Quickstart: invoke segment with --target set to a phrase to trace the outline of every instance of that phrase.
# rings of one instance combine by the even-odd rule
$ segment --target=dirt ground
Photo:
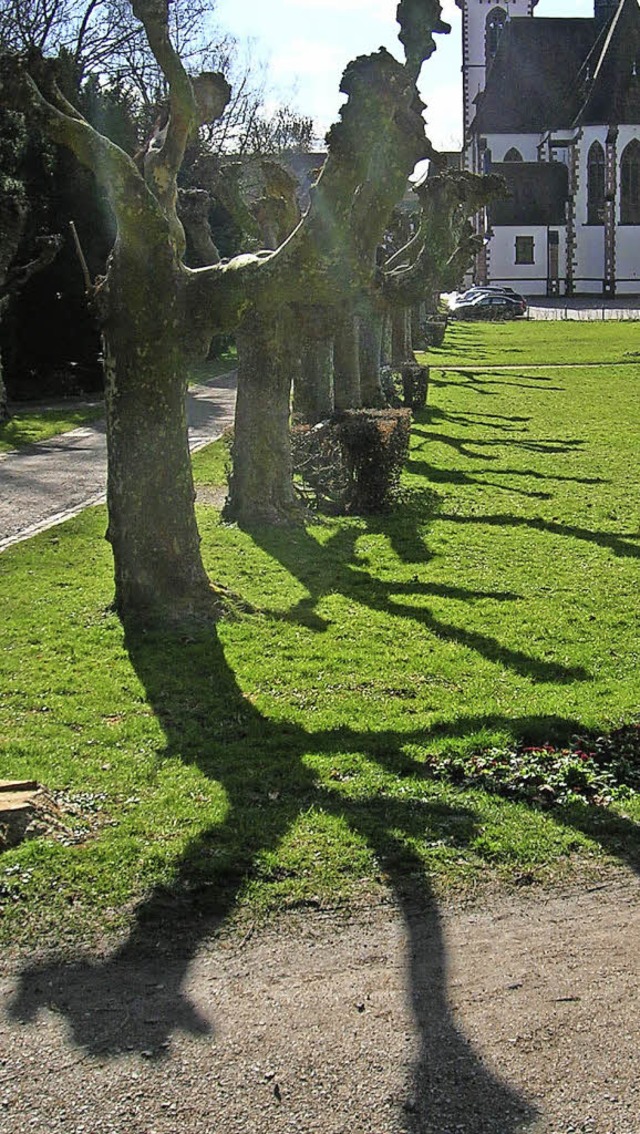
[[[59,1131],[68,1134],[283,1134],[294,1131],[310,1134],[543,1134],[640,1134],[639,1051],[640,881],[618,870],[600,883],[560,892],[510,894],[463,907],[425,902],[404,908],[383,905],[344,913],[300,910],[259,931],[215,933],[203,924],[190,936],[173,923],[155,929],[150,945],[54,964],[5,964],[0,970],[0,1131],[4,1134]]]

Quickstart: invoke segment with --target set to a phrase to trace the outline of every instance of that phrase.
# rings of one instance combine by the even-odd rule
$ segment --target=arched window
[[[622,154],[620,171],[621,177],[621,199],[620,224],[640,224],[640,142],[634,139],[627,146]]]
[[[587,161],[587,224],[604,224],[605,189],[605,158],[603,148],[599,142],[595,140],[589,149]]]
[[[495,8],[487,16],[485,27],[485,58],[486,66],[489,66],[496,54],[501,34],[505,25],[507,17],[506,13],[503,9]]]
[[[519,150],[515,147],[511,147],[505,154],[503,160],[505,162],[522,162],[523,160],[522,156]]]

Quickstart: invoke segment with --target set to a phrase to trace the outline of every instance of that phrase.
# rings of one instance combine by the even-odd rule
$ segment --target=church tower
[[[486,73],[496,52],[500,36],[506,22],[512,17],[531,17],[538,0],[456,0],[456,4],[462,11],[462,64],[463,86],[463,127],[464,131],[463,152],[467,152],[469,126],[475,114],[474,101],[479,91],[484,90]]]

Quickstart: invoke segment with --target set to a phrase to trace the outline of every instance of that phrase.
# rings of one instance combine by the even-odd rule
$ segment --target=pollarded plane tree
[[[384,50],[355,59],[344,72],[341,89],[348,97],[338,121],[327,134],[328,157],[312,194],[310,208],[297,229],[265,266],[263,281],[243,319],[238,335],[239,379],[233,471],[227,513],[242,523],[286,521],[299,507],[292,485],[289,433],[289,405],[291,374],[299,354],[298,334],[323,336],[322,320],[327,314],[337,323],[347,308],[359,313],[361,344],[381,303],[381,278],[376,254],[394,205],[403,195],[410,172],[433,151],[425,135],[421,101],[415,85],[423,62],[436,49],[432,33],[450,30],[441,20],[438,0],[403,0],[396,9],[405,56],[404,65]],[[361,372],[360,389],[367,401],[367,374]],[[373,379],[378,383],[379,361]]]
[[[306,420],[317,421],[337,410],[380,405],[384,396],[380,381],[381,362],[400,365],[414,361],[413,349],[420,349],[420,342],[413,342],[412,318],[417,308],[433,306],[433,297],[456,286],[474,260],[483,239],[473,233],[471,218],[495,196],[502,194],[504,182],[494,175],[479,175],[457,170],[444,170],[425,177],[414,187],[420,209],[411,217],[394,215],[393,230],[385,234],[385,250],[389,239],[404,234],[405,239],[378,268],[374,287],[368,287],[350,310],[318,312],[316,322],[333,346],[332,392],[326,379],[320,389],[313,390],[315,372],[306,372],[307,404],[312,408]],[[385,341],[385,329],[393,328],[391,352]],[[432,150],[432,164],[437,169],[440,156]],[[335,400],[327,406],[329,392]]]
[[[388,301],[405,296],[410,299],[417,293],[443,292],[454,288],[471,264],[482,243],[482,237],[474,233],[470,219],[492,199],[505,193],[505,181],[497,175],[480,175],[458,170],[444,170],[432,176],[425,176],[414,188],[420,204],[420,219],[415,233],[407,243],[388,259],[385,266],[384,288]]]
[[[422,63],[435,48],[432,32],[446,31],[438,0],[403,0],[396,9],[406,61],[402,64],[384,50],[357,59],[347,67],[341,88],[349,97],[328,137],[329,155],[306,216],[278,250],[240,256],[195,270],[184,265],[185,235],[177,213],[177,179],[187,143],[201,124],[220,118],[231,94],[224,77],[210,72],[190,79],[168,34],[168,0],[134,0],[133,7],[169,89],[169,120],[140,169],[126,153],[94,129],[64,97],[55,83],[55,65],[39,57],[2,59],[2,92],[35,119],[52,140],[70,148],[107,191],[118,230],[105,277],[97,284],[93,298],[104,341],[108,458],[108,530],[115,566],[115,605],[123,617],[150,615],[166,618],[211,608],[212,590],[201,559],[185,413],[185,352],[205,352],[212,336],[240,326],[244,347],[239,390],[232,503],[239,517],[260,508],[268,518],[285,514],[292,503],[288,425],[290,375],[289,330],[302,303],[333,307],[376,286],[375,251],[394,203],[403,193],[407,177],[427,148],[416,82]]]
[[[470,219],[495,197],[504,195],[505,187],[503,179],[495,175],[478,175],[465,171],[445,169],[429,176],[425,175],[413,188],[420,205],[419,223],[413,236],[386,261],[383,282],[384,301],[397,329],[398,356],[393,362],[413,361],[412,310],[426,298],[433,305],[432,297],[455,288],[473,263],[484,238],[474,233]]]

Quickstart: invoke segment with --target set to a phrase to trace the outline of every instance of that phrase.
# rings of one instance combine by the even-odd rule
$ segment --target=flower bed
[[[427,758],[427,773],[437,778],[447,778],[460,785],[478,787],[501,795],[550,806],[578,801],[604,806],[640,790],[640,721],[616,729],[604,736],[575,736],[568,747],[558,748],[549,743],[537,746],[523,743],[507,749],[489,748],[473,753],[432,756]]]

